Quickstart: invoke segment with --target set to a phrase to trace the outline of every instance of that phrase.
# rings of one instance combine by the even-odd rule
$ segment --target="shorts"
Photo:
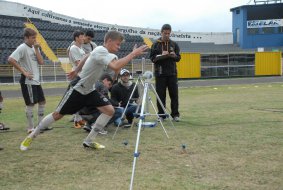
[[[38,103],[46,101],[45,100],[45,98],[43,90],[41,86],[42,85],[35,85],[20,83],[23,97],[26,105],[28,106],[29,105]]]
[[[90,93],[86,95],[84,95],[75,90],[71,87],[67,91],[60,102],[56,110],[56,112],[58,112],[63,115],[68,115],[73,114],[85,107],[89,108],[106,106],[107,105],[111,105],[111,104],[107,98],[95,90]]]

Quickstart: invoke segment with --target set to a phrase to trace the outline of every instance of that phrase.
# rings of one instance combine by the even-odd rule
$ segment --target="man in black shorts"
[[[8,57],[8,62],[16,68],[21,74],[20,82],[22,93],[26,106],[26,115],[28,123],[27,132],[30,133],[34,130],[34,126],[33,111],[34,105],[38,103],[38,123],[43,119],[44,113],[45,103],[46,103],[44,94],[40,83],[40,79],[39,66],[44,64],[43,58],[41,54],[39,49],[40,45],[36,42],[36,38],[37,32],[30,28],[24,28],[24,43],[17,47],[17,49]]]
[[[92,126],[92,129],[86,138],[83,142],[83,146],[86,147],[97,149],[105,148],[106,147],[93,141],[101,129],[102,130],[112,117],[114,113],[114,109],[108,99],[97,91],[94,86],[104,72],[103,71],[108,67],[117,73],[117,72],[134,58],[145,53],[148,48],[145,44],[137,48],[134,48],[132,52],[123,58],[119,59],[114,53],[118,52],[123,41],[124,37],[122,33],[115,31],[110,31],[106,33],[103,46],[99,46],[92,51],[88,57],[83,58],[77,68],[71,72],[69,76],[74,76],[81,70],[77,77],[63,97],[55,112],[51,113],[45,117],[31,134],[29,134],[21,144],[20,149],[24,151],[28,149],[31,143],[40,132],[40,130],[45,128],[61,118],[65,115],[69,115],[75,113],[84,107],[96,107],[101,113]]]

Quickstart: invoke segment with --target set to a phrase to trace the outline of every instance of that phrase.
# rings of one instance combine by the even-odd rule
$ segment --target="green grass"
[[[43,89],[50,88],[65,88],[69,85],[68,84],[67,82],[50,82],[46,83],[41,83],[41,84],[43,88]],[[0,82],[0,89],[3,90],[16,90],[20,89],[20,84],[18,83],[7,83],[1,84]]]
[[[274,84],[242,85],[211,87],[199,87],[180,89],[180,109],[182,122],[175,123],[174,129],[168,120],[163,123],[170,137],[168,140],[159,124],[156,128],[147,128],[141,131],[139,147],[140,155],[137,159],[134,181],[134,189],[190,190],[233,189],[250,190],[283,189],[283,101],[282,97],[283,87],[282,83]],[[0,132],[0,145],[5,149],[0,151],[1,165],[1,177],[0,184],[1,190],[12,189],[20,190],[25,189],[35,190],[40,189],[62,189],[81,190],[96,189],[100,190],[119,189],[129,189],[132,169],[133,155],[137,132],[136,128],[132,129],[121,129],[112,141],[112,136],[116,128],[112,126],[108,127],[109,134],[105,136],[98,136],[97,141],[107,146],[105,150],[93,151],[82,148],[82,140],[87,136],[83,130],[72,128],[69,115],[53,125],[54,130],[45,133],[36,138],[28,151],[22,153],[19,149],[20,142],[26,137],[26,123],[23,100],[5,98],[5,106],[0,118],[11,128],[10,132]],[[47,113],[53,111],[61,97],[52,96],[47,98]],[[122,143],[125,139],[130,143],[126,146]],[[182,150],[182,144],[186,145],[186,149]]]

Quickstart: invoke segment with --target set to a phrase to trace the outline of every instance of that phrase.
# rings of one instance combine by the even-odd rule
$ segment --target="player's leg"
[[[34,128],[33,113],[34,104],[35,104],[34,100],[35,96],[34,94],[33,85],[27,84],[25,84],[21,83],[21,89],[24,100],[25,101],[26,109],[25,111],[28,125],[27,128],[27,132],[30,133],[31,133]]]
[[[93,123],[92,129],[84,141],[83,145],[85,146],[83,147],[88,147],[96,149],[106,148],[104,146],[99,144],[95,142],[94,141],[99,132],[104,128],[112,117],[114,113],[114,109],[112,105],[108,105],[106,106],[98,107],[101,113],[94,124]]]
[[[26,108],[26,116],[28,124],[27,131],[27,133],[31,133],[34,129],[33,113],[34,104],[29,104],[31,105],[27,105]]]
[[[83,95],[72,89],[69,89],[67,93],[65,93],[65,94],[58,106],[55,112],[49,114],[42,119],[42,120],[32,133],[26,137],[24,141],[21,144],[20,149],[23,150],[27,150],[31,143],[34,138],[40,134],[40,131],[46,128],[56,121],[62,118],[63,118],[63,116],[67,114],[71,114],[75,113],[83,107],[85,99],[84,99]]]
[[[41,86],[42,85],[37,85],[36,88],[36,94],[37,98],[36,103],[38,103],[38,124],[40,123],[44,116],[45,106],[46,102],[43,90]]]
[[[53,112],[44,117],[37,127],[22,141],[20,148],[23,151],[27,150],[29,147],[34,138],[40,134],[40,132],[49,126],[56,121],[62,118],[64,115],[61,114],[57,112]]]
[[[114,109],[113,107],[107,98],[103,96],[95,90],[90,94],[88,95],[89,105],[87,105],[91,107],[96,106],[97,108],[101,113],[94,124],[92,125],[92,129],[84,141],[83,144],[84,147],[88,147],[96,149],[105,148],[104,146],[94,142],[94,140],[97,135],[107,124],[114,114]]]

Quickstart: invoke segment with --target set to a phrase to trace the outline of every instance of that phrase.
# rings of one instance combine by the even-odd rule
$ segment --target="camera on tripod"
[[[141,70],[137,70],[136,73],[137,74],[139,75],[143,73],[142,72]]]
[[[137,74],[140,76],[142,76],[142,78],[147,79],[149,80],[153,78],[153,73],[150,71],[145,71],[143,74],[141,70],[137,70],[136,73]]]

